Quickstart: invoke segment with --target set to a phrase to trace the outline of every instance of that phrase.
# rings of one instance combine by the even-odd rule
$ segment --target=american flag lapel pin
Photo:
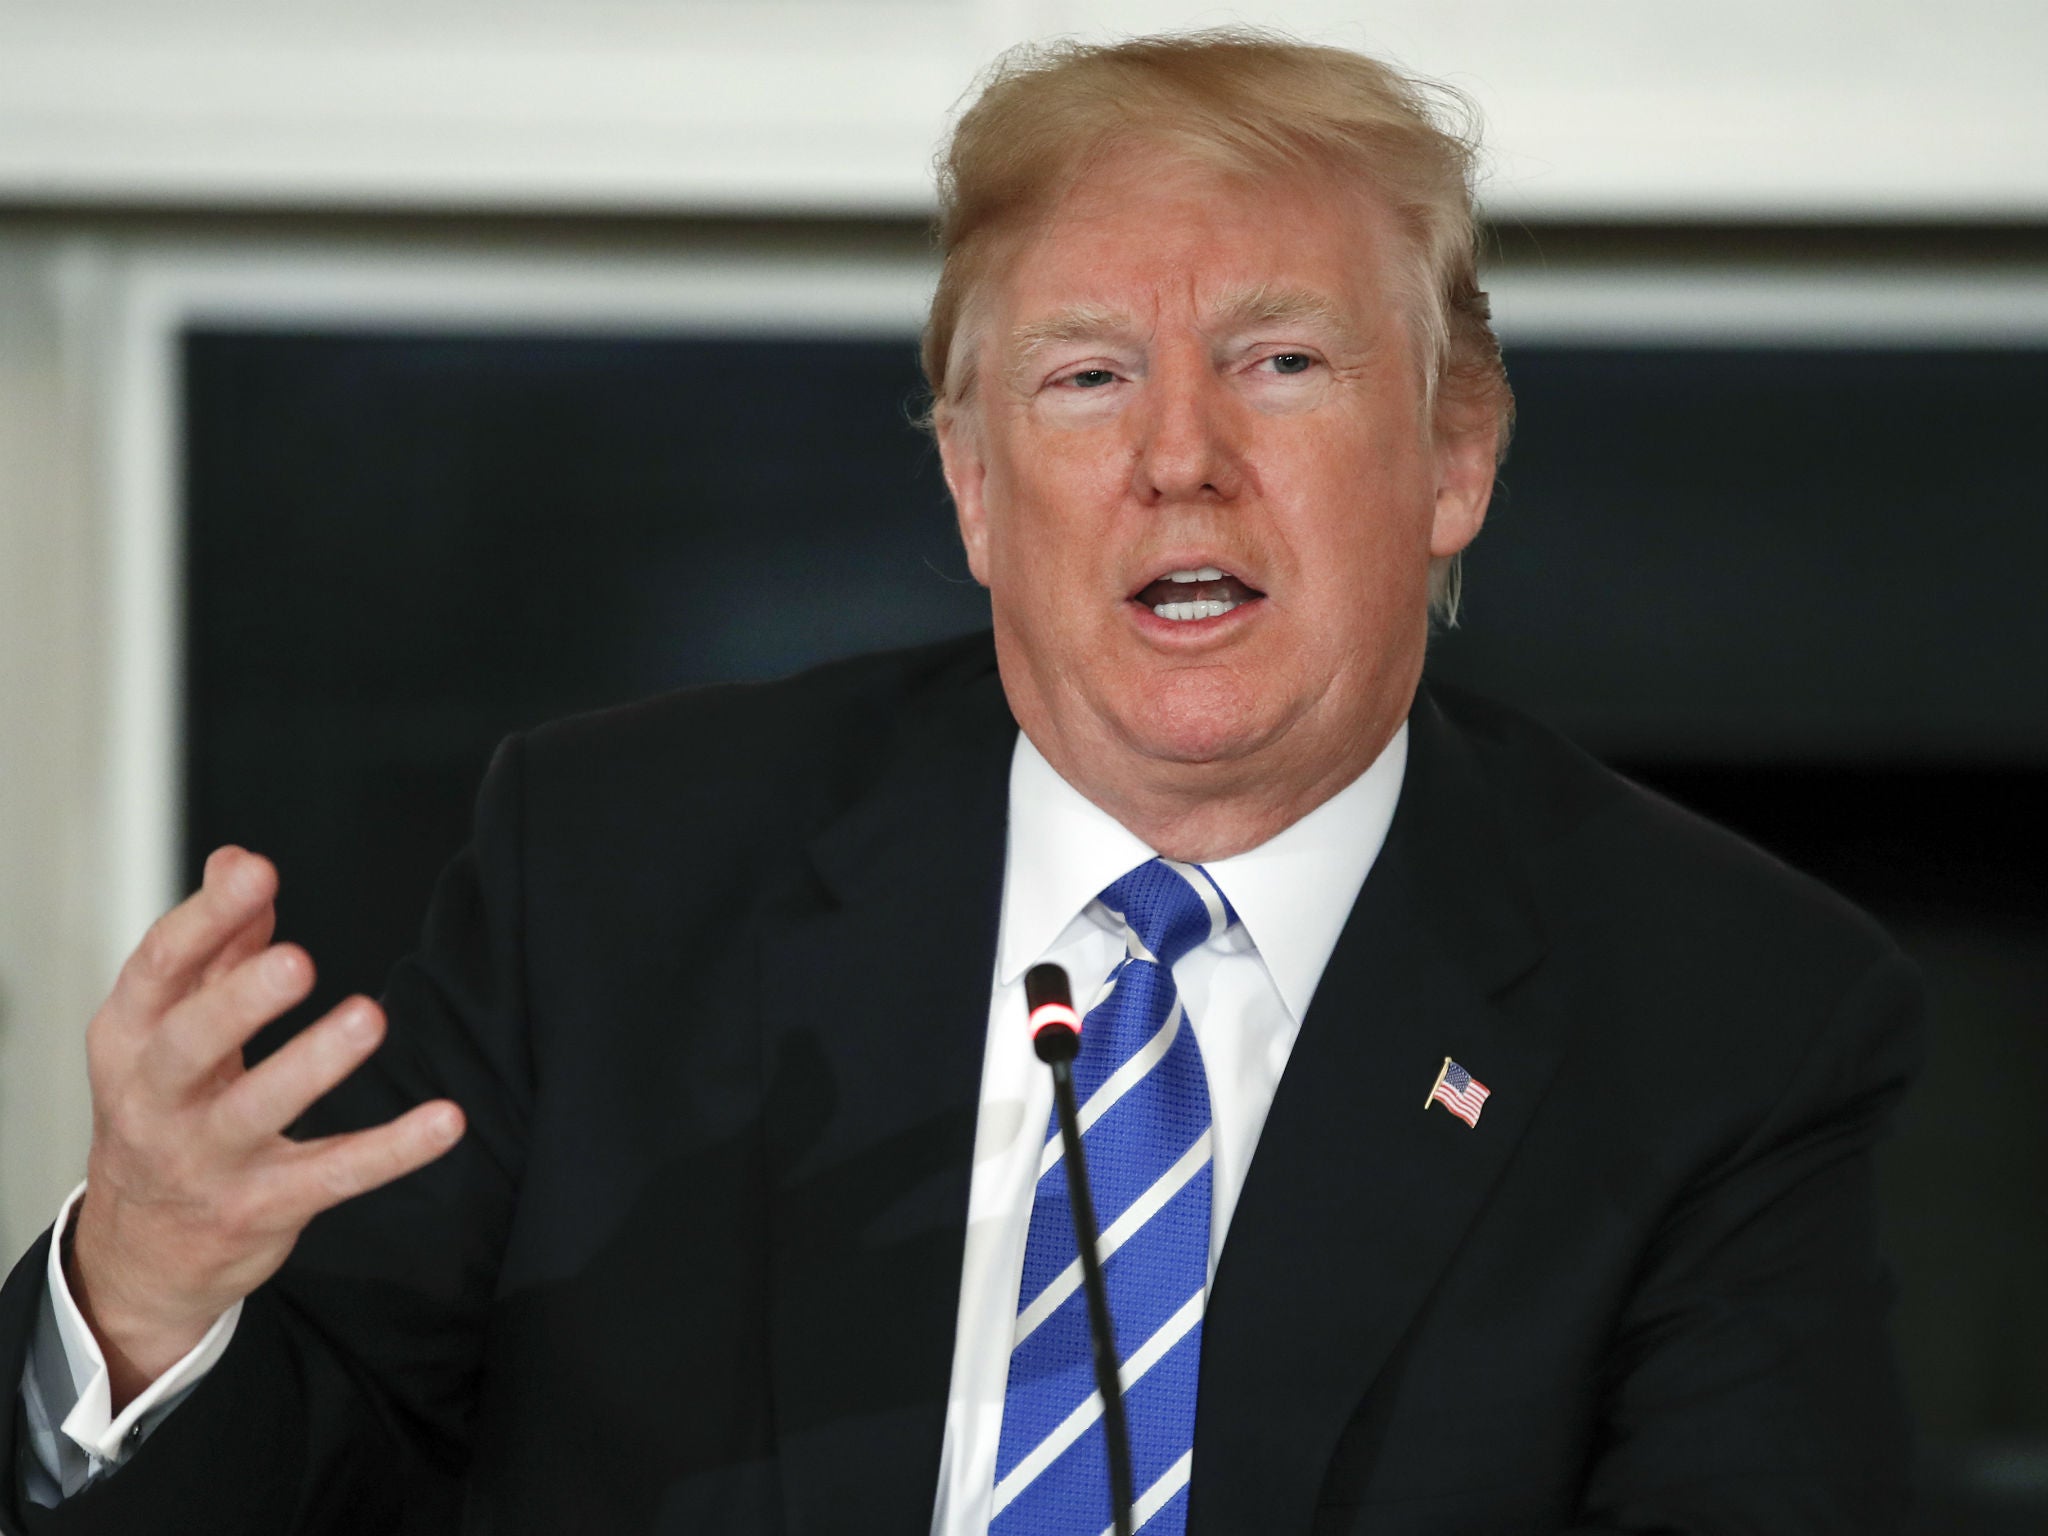
[[[1432,1103],[1440,1102],[1469,1126],[1476,1127],[1484,1103],[1490,1095],[1490,1090],[1447,1055],[1424,1105],[1425,1113]]]

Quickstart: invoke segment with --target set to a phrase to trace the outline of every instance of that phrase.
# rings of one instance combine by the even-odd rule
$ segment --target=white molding
[[[1510,353],[1516,344],[1878,347],[2012,347],[2048,345],[2048,266],[1977,267],[1928,265],[1887,271],[1808,264],[1796,266],[1720,264],[1689,269],[1629,263],[1553,270],[1506,264],[1485,275],[1498,332]]]
[[[935,263],[890,256],[835,253],[668,251],[655,255],[347,245],[310,241],[169,243],[138,248],[128,262],[151,329],[210,323],[255,326],[331,325],[348,328],[501,329],[548,331],[915,335],[937,276]]]
[[[156,916],[178,899],[179,809],[183,801],[182,660],[182,599],[179,496],[182,408],[178,393],[177,313],[121,262],[114,273],[117,290],[107,342],[101,477],[107,488],[106,589],[109,593],[108,790],[107,889],[112,896],[109,975]]]

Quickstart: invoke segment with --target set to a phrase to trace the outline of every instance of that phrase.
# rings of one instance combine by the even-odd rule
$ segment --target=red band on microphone
[[[1078,1035],[1082,1026],[1081,1016],[1068,1004],[1056,1002],[1044,1002],[1030,1012],[1028,1023],[1034,1037],[1047,1026],[1058,1025],[1066,1027]]]

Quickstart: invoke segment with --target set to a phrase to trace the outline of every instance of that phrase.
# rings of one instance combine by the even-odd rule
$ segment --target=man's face
[[[1492,440],[1439,444],[1426,419],[1414,342],[1389,278],[1402,254],[1383,215],[1362,197],[1311,179],[1251,185],[1155,151],[1091,173],[995,271],[973,312],[977,398],[941,431],[941,448],[972,572],[989,589],[1004,686],[1020,723],[1057,769],[1098,801],[1114,800],[1143,780],[1188,790],[1269,781],[1317,803],[1364,768],[1405,715],[1421,665],[1430,558],[1459,551],[1478,531],[1492,479]]]

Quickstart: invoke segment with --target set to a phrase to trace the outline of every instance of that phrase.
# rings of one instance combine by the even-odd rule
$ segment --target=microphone
[[[1098,1252],[1098,1226],[1088,1182],[1072,1074],[1082,1021],[1072,1004],[1068,978],[1061,966],[1048,963],[1034,966],[1025,975],[1025,988],[1035,1052],[1052,1070],[1073,1224],[1082,1271],[1097,1388],[1103,1403],[1113,1536],[1131,1536],[1133,1499],[1131,1457],[1113,1325]]]

